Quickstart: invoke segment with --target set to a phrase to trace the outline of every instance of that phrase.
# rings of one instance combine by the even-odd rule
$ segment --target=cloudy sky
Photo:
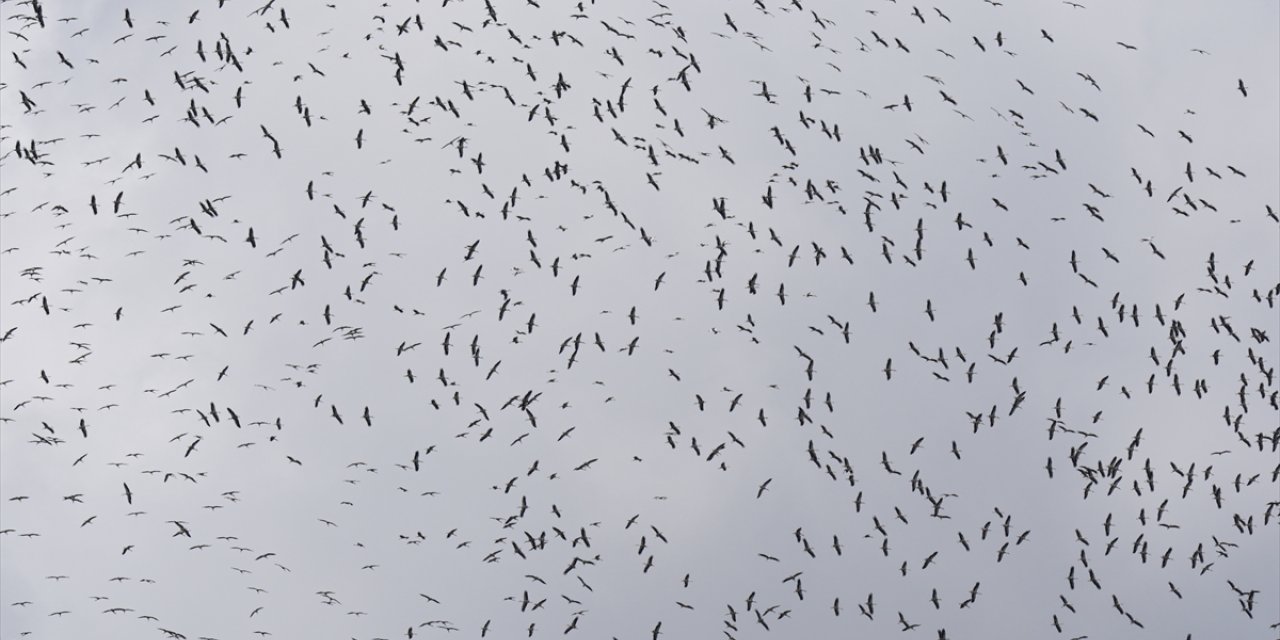
[[[220,638],[584,637],[621,639],[874,637],[965,638],[1277,638],[1280,619],[1280,474],[1276,360],[1280,146],[1280,10],[1274,2],[960,2],[581,2],[478,0],[314,3],[232,0],[152,3],[2,2],[0,110],[0,638]]]

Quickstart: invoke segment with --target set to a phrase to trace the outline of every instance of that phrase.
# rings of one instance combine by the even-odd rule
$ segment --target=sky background
[[[0,2],[0,251],[0,637],[249,638],[547,637],[670,638],[863,636],[945,638],[1277,638],[1280,608],[1280,495],[1275,375],[1280,153],[1280,9],[1272,2],[993,3],[811,2],[590,3],[485,1],[261,4],[234,1],[135,4],[77,2],[31,4]]]

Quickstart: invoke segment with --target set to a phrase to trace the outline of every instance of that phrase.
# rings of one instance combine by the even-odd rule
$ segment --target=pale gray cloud
[[[161,3],[124,7],[114,3],[5,3],[0,266],[2,352],[0,636],[58,637],[316,637],[480,636],[653,637],[784,637],[912,632],[920,637],[1273,637],[1280,618],[1275,394],[1278,195],[1277,5],[996,3],[914,6],[897,3],[523,3],[429,3]]]

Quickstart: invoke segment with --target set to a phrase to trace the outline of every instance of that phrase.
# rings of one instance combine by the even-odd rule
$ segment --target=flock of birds
[[[0,317],[0,592],[0,638],[247,638],[826,638],[1275,638],[1280,624],[1280,416],[1276,300],[1280,296],[1273,73],[1238,77],[1220,43],[1187,43],[1165,23],[1140,37],[1109,36],[1108,6],[1073,3],[745,0],[700,3],[491,0],[322,4],[237,0],[87,5],[15,0],[1,3],[0,236],[4,304]],[[1177,80],[1141,74],[1174,65]]]

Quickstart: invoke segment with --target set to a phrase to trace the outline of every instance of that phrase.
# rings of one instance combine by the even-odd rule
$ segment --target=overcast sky
[[[1280,8],[1273,2],[950,2],[573,2],[490,0],[368,3],[226,2],[0,2],[0,299],[0,638],[218,638],[588,637],[621,639],[886,637],[951,638],[1277,638],[1280,615],[1280,436],[1275,378],[1280,214]]]

